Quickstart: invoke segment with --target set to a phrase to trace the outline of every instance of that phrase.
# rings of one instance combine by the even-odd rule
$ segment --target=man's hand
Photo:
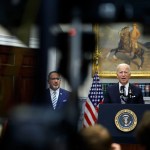
[[[120,144],[114,143],[112,143],[111,146],[112,150],[121,150],[121,148]]]

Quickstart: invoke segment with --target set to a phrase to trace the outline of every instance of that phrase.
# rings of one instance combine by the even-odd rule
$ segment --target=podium
[[[100,106],[99,104],[98,122],[100,124],[101,124],[107,128],[111,134],[113,138],[113,141],[119,143],[123,145],[129,146],[129,145],[133,145],[136,146],[138,145],[136,139],[135,134],[136,128],[142,117],[145,111],[150,110],[150,104],[101,104]],[[118,117],[118,112],[120,116],[121,114],[121,113],[125,111],[125,112],[128,111],[136,115],[133,117],[134,118],[136,116],[137,121],[136,119],[135,121],[137,122],[134,128],[130,131],[123,131],[124,128],[118,128],[117,123],[115,122],[117,122],[116,118]],[[134,148],[131,146],[131,150],[132,149]],[[130,149],[126,147],[125,149]],[[128,118],[132,118],[132,117],[128,116],[130,117]],[[118,121],[119,123],[119,118]],[[138,149],[140,148],[135,148]],[[133,121],[132,119],[131,121]],[[121,124],[121,121],[120,122]]]

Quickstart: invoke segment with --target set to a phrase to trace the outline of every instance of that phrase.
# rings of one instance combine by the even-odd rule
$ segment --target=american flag
[[[103,96],[102,86],[100,82],[100,79],[97,73],[96,73],[93,78],[93,80],[91,88],[89,92],[88,98],[87,99],[85,103],[84,114],[83,127],[93,126],[97,121],[98,118],[99,104],[102,104],[103,102],[104,97]]]

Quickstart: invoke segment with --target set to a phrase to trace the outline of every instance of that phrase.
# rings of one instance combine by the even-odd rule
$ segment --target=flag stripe
[[[102,85],[100,84],[100,80],[98,75],[96,73],[93,78],[93,80],[91,88],[89,92],[88,98],[87,99],[85,103],[84,114],[83,127],[86,127],[94,125],[97,121],[98,118],[99,104],[102,104],[103,100],[103,96]]]
[[[84,124],[88,125],[92,125],[92,124],[87,114],[85,112],[84,117]]]
[[[91,102],[88,100],[86,104],[85,112],[87,109],[89,113],[90,112],[89,114],[88,112],[88,117],[89,115],[91,119],[91,116],[93,120],[96,120],[96,118],[95,114],[97,113]]]

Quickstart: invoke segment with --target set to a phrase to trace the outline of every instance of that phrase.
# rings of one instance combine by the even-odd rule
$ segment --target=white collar
[[[58,94],[60,89],[59,87],[55,92],[57,93],[55,94]],[[55,91],[49,88],[51,94]]]
[[[124,86],[127,90],[129,87],[129,83],[125,84],[127,85],[122,85],[119,81],[119,87]]]

